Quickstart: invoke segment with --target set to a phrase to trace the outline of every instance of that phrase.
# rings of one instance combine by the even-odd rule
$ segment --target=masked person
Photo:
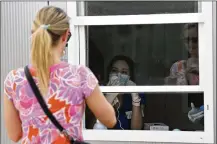
[[[136,93],[107,93],[106,95],[106,99],[112,104],[116,111],[117,123],[114,129],[138,129],[138,130],[142,129],[143,123],[143,118],[142,120],[143,115],[144,97],[144,95]],[[134,62],[129,58],[125,56],[119,55],[113,58],[109,65],[108,70],[109,80],[107,84],[109,86],[136,86],[135,82],[134,81]]]
[[[198,49],[198,24],[192,23],[194,24],[186,24],[184,27],[184,42],[185,46],[188,51],[188,59],[186,60],[182,60],[175,62],[172,66],[170,70],[170,76],[165,79],[167,84],[171,84],[170,82],[172,82],[172,84],[182,85],[198,85],[199,83],[199,68]],[[189,120],[193,122],[194,123],[198,121],[202,122],[203,124],[203,111],[204,110],[199,107],[203,107],[203,95],[199,94],[188,94],[189,98],[193,100],[191,100],[191,108],[192,108],[188,113]]]

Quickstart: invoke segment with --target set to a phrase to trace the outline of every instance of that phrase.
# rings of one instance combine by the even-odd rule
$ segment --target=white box
[[[163,123],[144,123],[144,130],[160,131],[169,131],[169,126],[168,126]]]

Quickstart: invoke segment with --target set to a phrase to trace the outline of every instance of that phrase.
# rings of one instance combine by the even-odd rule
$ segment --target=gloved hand
[[[139,93],[131,93],[132,99],[132,105],[135,106],[140,106],[141,97],[137,94]],[[127,86],[136,86],[136,85],[133,81],[129,80],[127,83]]]
[[[200,110],[199,108],[195,108],[194,104],[192,102],[191,104],[191,108],[192,108],[188,113],[188,117],[191,122],[196,123],[200,121],[204,116],[204,111]]]
[[[120,86],[121,85],[120,80],[120,78],[116,75],[112,75],[112,77],[111,75],[108,83],[107,86]]]
[[[119,93],[106,93],[106,98],[108,102],[114,106],[118,101],[117,97]],[[116,75],[112,75],[114,76],[111,76],[109,81],[107,85],[108,86],[120,86],[121,84],[120,85],[120,80],[118,76]]]

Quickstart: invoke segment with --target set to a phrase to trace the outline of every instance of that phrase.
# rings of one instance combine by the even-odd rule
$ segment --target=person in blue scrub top
[[[127,130],[131,129],[132,131],[133,129],[138,130],[142,129],[143,125],[143,110],[145,102],[145,98],[144,94],[132,93],[107,93],[106,96],[107,100],[112,104],[116,112],[117,122],[117,123],[113,129],[118,129]],[[108,67],[108,81],[107,86],[134,86],[136,85],[134,79],[134,62],[128,57],[122,55],[118,55],[113,58],[110,63]]]

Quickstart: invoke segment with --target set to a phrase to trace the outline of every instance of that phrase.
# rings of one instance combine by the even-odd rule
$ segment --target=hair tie
[[[42,28],[46,30],[50,27],[50,24],[46,25],[44,24],[40,26]]]

